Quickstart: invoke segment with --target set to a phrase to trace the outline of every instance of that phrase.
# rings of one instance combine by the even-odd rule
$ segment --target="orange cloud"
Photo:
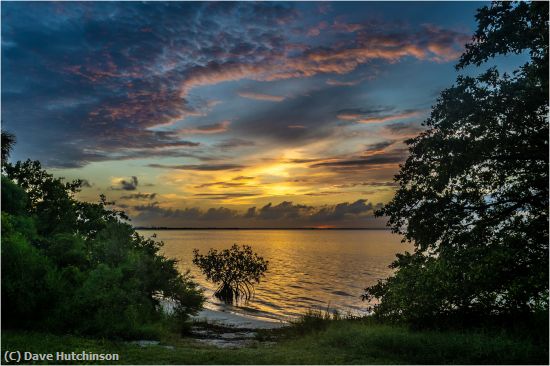
[[[363,118],[356,120],[356,122],[361,123],[369,124],[370,123],[380,123],[397,120],[408,118],[415,117],[421,114],[423,112],[419,111],[412,111],[414,112],[409,112],[397,114],[394,115],[381,117]]]

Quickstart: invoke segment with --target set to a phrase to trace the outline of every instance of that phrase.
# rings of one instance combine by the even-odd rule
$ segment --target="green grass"
[[[142,347],[122,342],[16,331],[2,331],[2,352],[16,350],[46,353],[60,351],[115,353],[120,355],[119,363],[132,364],[548,364],[548,343],[536,344],[528,339],[518,339],[504,334],[449,331],[412,331],[403,327],[376,324],[359,320],[335,320],[317,324],[312,327],[301,324],[282,330],[261,333],[259,339],[277,339],[277,343],[271,346],[259,344],[258,346],[239,349],[220,349],[201,344],[191,339],[164,335],[159,346]],[[171,345],[174,349],[166,349],[162,345]]]

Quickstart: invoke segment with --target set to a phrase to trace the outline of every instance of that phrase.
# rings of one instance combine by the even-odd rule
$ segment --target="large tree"
[[[409,141],[409,157],[395,178],[399,186],[394,198],[378,214],[387,216],[391,229],[414,244],[414,252],[400,255],[391,266],[397,270],[393,276],[366,289],[364,298],[370,301],[375,314],[383,318],[421,323],[446,319],[479,319],[488,315],[523,314],[548,309],[548,18],[548,2],[497,2],[479,9],[476,16],[478,28],[457,66],[457,71],[467,67],[483,66],[497,55],[518,54],[528,56],[529,60],[510,75],[500,72],[497,67],[486,67],[477,77],[459,76],[454,86],[443,91],[425,124],[427,130]]]

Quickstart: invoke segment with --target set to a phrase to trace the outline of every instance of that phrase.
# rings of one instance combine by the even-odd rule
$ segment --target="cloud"
[[[210,208],[202,215],[201,219],[203,220],[212,221],[223,220],[237,216],[239,214],[235,211],[227,208],[221,207],[217,208]]]
[[[362,227],[383,227],[383,221],[373,219],[373,210],[381,207],[380,203],[374,204],[365,199],[359,199],[353,202],[344,202],[332,205],[312,206],[294,203],[289,201],[284,201],[277,204],[269,203],[259,208],[253,206],[243,211],[239,211],[224,207],[213,207],[206,209],[202,209],[194,207],[186,208],[162,208],[158,202],[154,202],[144,205],[138,205],[131,207],[136,213],[132,215],[133,221],[140,224],[145,223],[164,222],[173,227],[309,227],[323,225],[330,225],[337,227],[357,226]]]
[[[250,180],[254,179],[254,177],[248,176],[238,176],[231,179],[234,180]]]
[[[273,205],[270,203],[262,207],[258,212],[257,217],[263,220],[284,219],[295,219],[307,214],[313,207],[304,205],[294,204],[292,202],[284,201],[277,205]]]
[[[381,123],[398,120],[407,119],[419,116],[426,112],[423,110],[414,110],[394,111],[390,108],[386,107],[380,107],[380,108],[371,110],[353,109],[343,110],[338,113],[337,118],[341,120],[367,124],[374,123]]]
[[[234,192],[230,193],[199,193],[192,195],[199,198],[210,199],[218,200],[221,199],[240,198],[257,196],[260,194],[256,193],[237,193]]]
[[[238,216],[238,211],[228,209],[223,207],[215,208],[211,208],[206,211],[195,207],[182,209],[164,208],[160,207],[158,202],[154,202],[146,205],[137,205],[132,208],[139,213],[135,217],[138,222],[151,222],[157,219],[176,219],[179,224],[185,226],[186,221],[194,222],[209,221],[220,221]]]
[[[148,164],[147,167],[167,169],[182,170],[209,171],[232,170],[240,170],[246,166],[235,164],[211,164],[189,165],[177,165],[155,164]]]
[[[361,118],[365,116],[376,116],[393,111],[394,109],[393,107],[383,106],[377,106],[366,109],[362,108],[354,108],[342,109],[337,112],[337,118],[341,120],[348,121],[354,121]]]
[[[403,162],[406,157],[406,150],[398,149],[387,153],[383,153],[361,157],[356,157],[348,159],[339,159],[321,162],[310,165],[310,168],[316,168],[325,167],[341,169],[366,169],[370,167],[388,164],[395,164]]]
[[[419,111],[408,111],[410,112],[405,112],[392,115],[389,115],[377,117],[361,118],[356,120],[355,122],[360,123],[380,123],[397,120],[405,119],[419,116],[423,112]]]
[[[337,20],[335,20],[331,27],[332,27],[333,30],[341,32],[353,33],[361,30],[365,27],[363,24],[353,23],[349,23],[341,22]]]
[[[358,66],[373,60],[384,60],[392,62],[396,62],[406,57],[411,57],[421,60],[441,62],[448,61],[456,58],[460,55],[464,43],[469,40],[469,36],[455,31],[451,31],[441,28],[424,26],[416,32],[398,33],[389,35],[381,34],[362,33],[356,40],[330,47],[306,47],[302,54],[292,57],[285,53],[272,54],[265,58],[260,63],[252,62],[227,61],[223,62],[213,61],[205,65],[192,68],[182,83],[180,95],[186,96],[193,87],[217,84],[222,82],[249,79],[261,81],[269,81],[308,77],[328,73],[345,74],[355,70]],[[298,47],[289,47],[290,50]]]
[[[86,179],[81,179],[81,186],[85,188],[90,188],[94,186],[95,185],[88,180]]]
[[[137,193],[135,194],[125,195],[120,197],[120,199],[130,199],[128,200],[135,199],[139,199],[137,200],[143,199],[154,200],[157,195],[157,193]]]
[[[226,139],[216,144],[215,146],[223,150],[228,150],[237,148],[242,147],[246,147],[255,146],[256,144],[254,141],[237,138],[232,138],[230,139]]]
[[[195,188],[202,188],[215,186],[223,188],[227,188],[238,187],[245,185],[245,183],[239,182],[225,182],[221,181],[219,182],[205,183],[198,185],[195,186]]]
[[[328,27],[328,23],[325,21],[321,21],[316,25],[308,29],[306,34],[308,35],[306,36],[314,37],[319,36],[322,30],[327,28]]]
[[[353,216],[362,215],[372,211],[373,207],[372,203],[367,203],[367,199],[360,199],[350,204],[351,203],[346,202],[337,204],[337,205],[322,208],[310,217],[314,221],[323,222],[327,221],[330,222],[344,219],[347,216]]]
[[[366,151],[369,152],[380,152],[393,145],[397,141],[393,140],[386,140],[388,141],[377,142],[379,143],[370,144],[366,146]]]
[[[385,125],[384,129],[389,132],[393,135],[399,136],[412,137],[416,136],[425,129],[417,123],[413,122],[399,122]]]
[[[264,94],[259,93],[247,92],[238,92],[238,95],[244,98],[259,100],[266,101],[276,102],[280,102],[284,100],[285,98],[284,96],[280,96]]]
[[[113,180],[113,181],[115,185],[110,187],[113,190],[120,190],[131,191],[136,190],[136,189],[138,185],[138,179],[136,176],[132,176],[131,178],[127,180],[128,179],[117,178]]]
[[[397,186],[397,183],[393,181],[366,181],[362,182],[348,183],[343,184],[335,185],[336,188],[350,188],[358,186],[380,187],[393,187]]]
[[[226,120],[221,122],[217,123],[200,126],[194,128],[186,129],[181,129],[176,132],[184,135],[191,134],[214,134],[226,132],[231,122]]]
[[[220,120],[232,119],[231,130],[243,142],[250,136],[268,136],[272,139],[296,144],[328,136],[334,110],[341,108],[348,95],[341,96],[317,94],[318,98],[283,98],[279,93],[288,95],[288,89],[282,88],[270,93],[241,92],[241,96],[280,103],[256,103],[262,105],[285,103],[300,110],[277,111],[272,118],[269,105],[258,111],[245,108],[235,111],[230,102],[215,107],[217,101],[234,94],[235,89],[206,87],[234,81],[249,83],[281,81],[322,75],[330,80],[376,64],[393,64],[411,59],[427,62],[447,62],[457,58],[469,37],[460,32],[432,25],[396,27],[390,22],[376,32],[329,16],[323,17],[324,23],[303,14],[330,6],[315,4],[300,5],[289,3],[106,2],[9,2],[2,5],[2,116],[18,127],[15,132],[20,138],[19,151],[27,157],[40,158],[46,166],[80,167],[92,162],[157,157],[182,157],[197,153],[201,143],[182,139],[182,134],[209,135],[228,131],[228,123],[198,125],[217,111]],[[296,37],[291,30],[302,23],[312,25],[308,32],[316,38]],[[219,148],[228,149],[244,145],[227,140]],[[178,132],[160,131],[163,127],[173,126],[174,130],[186,126],[195,126]],[[374,123],[373,117],[365,117],[354,122]],[[329,102],[330,96],[339,100],[338,107]],[[329,34],[329,29],[347,31]],[[308,127],[303,129],[287,128],[298,125]],[[361,4],[362,13],[370,6]],[[203,143],[209,136],[200,136]],[[200,98],[206,94],[213,98]]]
[[[358,84],[362,82],[363,80],[360,79],[356,80],[348,81],[344,81],[332,79],[327,79],[326,83],[329,85],[336,86],[353,86]]]

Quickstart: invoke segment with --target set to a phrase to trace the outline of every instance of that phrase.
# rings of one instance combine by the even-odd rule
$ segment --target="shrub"
[[[202,293],[187,273],[183,275],[178,272],[177,261],[166,258],[159,253],[163,243],[142,237],[128,224],[124,213],[107,209],[108,203],[103,196],[98,203],[80,202],[73,197],[80,188],[81,181],[66,183],[41,169],[40,163],[28,161],[11,165],[6,163],[3,167],[6,174],[2,179],[2,310],[3,326],[79,333],[112,337],[136,337],[164,316],[158,299],[169,298],[175,302],[175,317],[178,322],[185,320],[200,309],[204,300]]]

